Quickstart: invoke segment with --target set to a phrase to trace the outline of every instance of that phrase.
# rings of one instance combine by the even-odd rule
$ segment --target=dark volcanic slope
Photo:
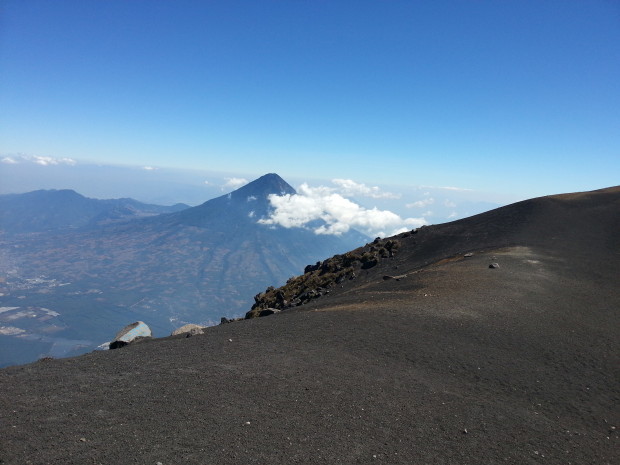
[[[334,289],[329,295],[277,315],[210,328],[204,336],[165,339],[72,359],[47,361],[0,370],[0,463],[196,463],[236,464],[240,463],[533,464],[619,464],[620,357],[618,353],[620,250],[620,188],[542,198],[516,204],[461,221],[427,228],[396,238],[401,243],[395,257],[385,259]],[[382,278],[386,275],[407,275],[398,280]]]

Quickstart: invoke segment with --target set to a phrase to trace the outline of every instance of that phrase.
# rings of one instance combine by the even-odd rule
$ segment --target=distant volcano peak
[[[296,190],[292,187],[277,174],[273,173],[269,173],[264,175],[231,193],[232,196],[259,197],[266,197],[271,194],[283,195],[286,194],[296,194]]]
[[[270,204],[268,197],[273,194],[277,195],[296,194],[296,190],[274,172],[263,176],[229,193],[207,201],[197,207],[193,207],[161,219],[167,222],[171,220],[179,224],[198,225],[202,226],[209,224],[228,222],[234,217],[236,222],[240,221],[254,223],[261,217],[268,214]]]

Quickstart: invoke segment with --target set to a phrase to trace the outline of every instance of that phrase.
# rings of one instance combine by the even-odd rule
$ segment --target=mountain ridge
[[[362,463],[420,464],[424,463],[509,464],[617,463],[620,458],[617,440],[620,357],[616,345],[620,319],[619,274],[620,188],[602,191],[532,199],[451,223],[426,227],[385,240],[400,241],[399,247],[372,266],[357,269],[355,279],[342,281],[328,294],[270,316],[206,328],[202,336],[162,338],[104,353],[93,353],[70,359],[50,360],[0,370],[0,414],[9,420],[0,422],[0,456],[8,463],[27,460],[37,463],[95,462],[200,463]],[[384,246],[383,240],[364,247]]]
[[[108,223],[127,221],[137,218],[171,212],[175,212],[190,207],[184,204],[177,204],[170,206],[163,206],[143,203],[130,198],[106,199],[94,199],[86,197],[71,189],[49,189],[47,190],[38,190],[22,194],[8,194],[0,195],[0,229],[7,233],[49,232],[69,229],[92,228],[101,226]]]
[[[249,310],[254,295],[269,284],[283,284],[290,276],[301,272],[306,264],[348,249],[369,239],[353,231],[343,236],[319,236],[303,228],[288,229],[258,224],[258,219],[270,209],[268,195],[295,191],[277,175],[271,173],[231,193],[184,210],[120,222],[110,222],[91,228],[61,229],[51,231],[0,235],[2,260],[0,266],[0,307],[13,309],[0,314],[0,337],[0,365],[30,361],[48,355],[57,357],[86,351],[103,343],[128,320],[147,320],[157,335],[165,335],[185,323],[217,324],[221,317],[236,318]]]

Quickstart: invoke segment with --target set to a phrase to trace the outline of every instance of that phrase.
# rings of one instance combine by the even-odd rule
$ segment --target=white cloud
[[[70,165],[72,166],[77,164],[76,160],[66,157],[59,158],[48,156],[31,155],[19,153],[20,154],[13,154],[4,156],[0,161],[3,163],[7,164],[32,163],[43,166],[64,165]]]
[[[24,156],[25,159],[28,159],[36,164],[44,166],[57,165],[65,164],[68,165],[75,165],[76,163],[74,159],[68,158],[56,158],[48,156],[39,156],[36,155],[32,156],[27,156],[29,157]]]
[[[145,166],[141,169],[148,171],[152,171],[157,169],[157,168],[150,166]]]
[[[257,199],[257,197],[253,195],[247,197],[247,202],[256,201]]]
[[[313,188],[304,183],[299,189],[299,194],[269,195],[269,201],[274,209],[269,218],[259,220],[259,223],[269,225],[279,225],[286,228],[297,227],[306,227],[310,221],[321,220],[325,223],[313,229],[316,234],[327,234],[340,235],[347,232],[352,228],[357,229],[372,237],[394,235],[403,230],[407,230],[427,224],[425,218],[402,218],[398,215],[390,211],[375,208],[367,209],[355,203],[329,188],[324,186]]]
[[[379,198],[396,199],[400,198],[400,194],[395,194],[388,192],[381,192],[380,188],[376,186],[370,187],[364,184],[355,182],[355,181],[348,179],[333,179],[332,183],[338,186],[338,191],[345,196],[361,196],[379,199]]]
[[[223,186],[223,190],[229,188],[234,190],[239,188],[248,183],[249,181],[243,178],[239,178],[234,177],[230,178],[225,178],[226,182]]]
[[[42,157],[34,157],[33,161],[37,164],[44,166],[58,164],[50,157],[44,157],[40,156]]]
[[[421,200],[417,201],[404,205],[408,208],[423,208],[428,206],[434,203],[435,202],[434,198],[428,198]]]
[[[27,332],[23,329],[19,328],[10,326],[0,326],[0,335],[11,336],[15,336],[26,333]]]
[[[452,208],[456,207],[456,203],[447,199],[445,199],[443,203],[445,207]]]
[[[58,158],[49,156],[31,155],[20,153],[16,154],[8,154],[3,157],[0,162],[7,164],[32,163],[43,166],[62,165],[70,165],[72,166],[77,164],[76,160],[66,157],[62,157]]]

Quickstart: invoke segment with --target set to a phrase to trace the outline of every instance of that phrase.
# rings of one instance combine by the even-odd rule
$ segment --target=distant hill
[[[269,316],[206,328],[204,335],[169,337],[65,360],[51,360],[0,370],[0,430],[0,458],[7,463],[212,463],[231,465],[242,463],[413,464],[620,464],[619,434],[620,360],[617,337],[620,332],[620,187],[595,191],[530,199],[455,222],[425,227],[365,245],[312,266],[281,289],[269,289],[257,298],[259,305],[281,305],[282,311]],[[295,305],[298,287],[305,286],[302,305]]]
[[[269,285],[281,285],[290,277],[303,271],[306,265],[358,246],[369,239],[355,231],[340,237],[314,234],[311,230],[299,228],[288,229],[258,224],[259,219],[269,213],[269,194],[292,194],[295,190],[276,174],[268,174],[235,191],[199,205],[176,212],[123,221],[107,221],[114,210],[101,210],[87,222],[83,213],[95,204],[71,191],[39,193],[31,197],[47,199],[42,206],[35,203],[33,219],[23,230],[40,230],[24,234],[3,235],[0,253],[0,307],[15,308],[0,314],[0,324],[12,328],[0,333],[0,364],[23,362],[48,354],[59,356],[82,352],[108,340],[130,320],[147,320],[157,335],[164,335],[185,323],[216,324],[222,316],[231,318],[244,314],[252,305],[254,295]],[[64,223],[70,228],[61,229],[59,218],[77,218]]]
[[[85,197],[72,190],[39,190],[22,194],[10,194],[0,195],[0,229],[6,233],[18,233],[52,231],[93,227],[109,223],[125,221],[137,218],[179,211],[190,207],[184,204],[178,204],[171,206],[162,206],[142,203],[133,199],[127,198],[102,200]]]

